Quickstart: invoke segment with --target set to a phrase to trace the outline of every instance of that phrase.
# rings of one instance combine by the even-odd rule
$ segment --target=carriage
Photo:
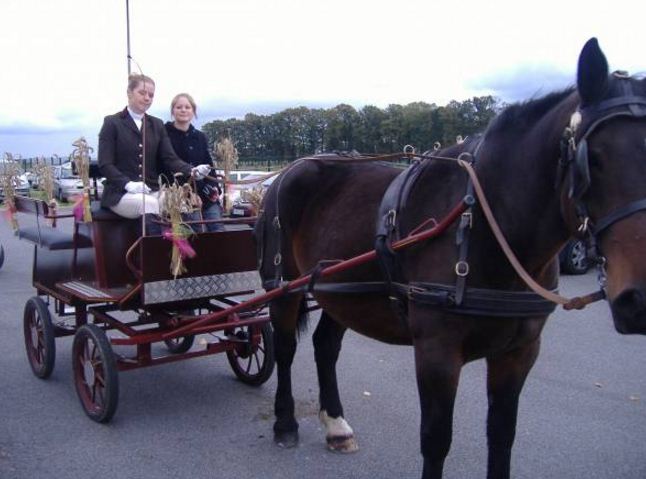
[[[186,273],[176,277],[169,270],[172,242],[161,236],[140,236],[141,221],[122,218],[92,202],[92,221],[79,221],[70,213],[52,210],[46,201],[16,195],[15,210],[30,216],[17,231],[18,237],[34,243],[33,282],[36,294],[27,301],[24,310],[24,338],[29,363],[34,374],[43,380],[51,375],[55,362],[57,338],[73,336],[72,354],[74,383],[83,409],[96,422],[108,422],[117,410],[119,391],[118,372],[224,352],[234,373],[242,382],[255,386],[261,385],[271,376],[274,366],[272,330],[266,310],[262,305],[252,310],[223,314],[206,326],[191,327],[198,320],[229,309],[260,287],[249,221],[236,221],[223,232],[197,232],[189,240],[197,256],[184,262]],[[71,231],[62,225],[73,219]],[[163,343],[165,348],[156,347],[154,343]]]

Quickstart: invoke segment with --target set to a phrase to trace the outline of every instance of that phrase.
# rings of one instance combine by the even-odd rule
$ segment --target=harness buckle
[[[455,272],[457,276],[462,277],[466,277],[469,273],[469,265],[466,261],[460,260],[462,261],[458,261],[455,265]]]
[[[386,213],[385,218],[385,222],[386,226],[393,228],[396,224],[397,213],[395,209],[391,209]]]
[[[582,234],[588,232],[589,230],[589,221],[590,219],[587,215],[583,220],[581,224],[578,226],[577,231]]]
[[[473,215],[471,211],[467,211],[462,213],[461,217],[460,228],[469,227],[467,228],[472,228],[473,220]]]

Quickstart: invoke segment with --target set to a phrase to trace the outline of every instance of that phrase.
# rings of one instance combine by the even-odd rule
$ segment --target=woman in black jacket
[[[205,134],[193,126],[191,122],[196,115],[196,105],[192,96],[186,93],[180,93],[174,97],[171,103],[171,115],[174,121],[164,124],[176,154],[184,161],[194,166],[213,163],[209,151],[207,138]],[[208,178],[197,181],[197,190],[202,202],[202,215],[205,220],[217,220],[222,218],[221,190],[217,182]],[[224,229],[222,223],[211,222],[206,224],[208,231],[220,231]]]

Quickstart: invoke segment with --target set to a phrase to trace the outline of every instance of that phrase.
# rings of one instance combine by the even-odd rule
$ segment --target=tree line
[[[502,105],[493,96],[481,96],[460,102],[452,101],[445,106],[438,106],[434,103],[415,102],[404,105],[392,104],[383,109],[370,105],[357,109],[347,104],[340,104],[332,108],[324,109],[301,107],[291,108],[269,115],[246,114],[243,119],[214,120],[203,125],[202,129],[212,144],[226,137],[232,138],[242,161],[246,159],[286,161],[320,152],[337,150],[384,154],[402,151],[405,145],[412,145],[419,151],[430,150],[437,141],[444,146],[454,143],[458,134],[464,137],[483,130],[500,109]]]

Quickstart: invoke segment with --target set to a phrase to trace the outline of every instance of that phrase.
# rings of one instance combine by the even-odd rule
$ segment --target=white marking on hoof
[[[321,422],[325,428],[326,432],[326,441],[329,450],[337,452],[347,453],[356,452],[359,448],[352,429],[343,417],[333,418],[329,416],[325,410],[320,410],[319,417]]]

